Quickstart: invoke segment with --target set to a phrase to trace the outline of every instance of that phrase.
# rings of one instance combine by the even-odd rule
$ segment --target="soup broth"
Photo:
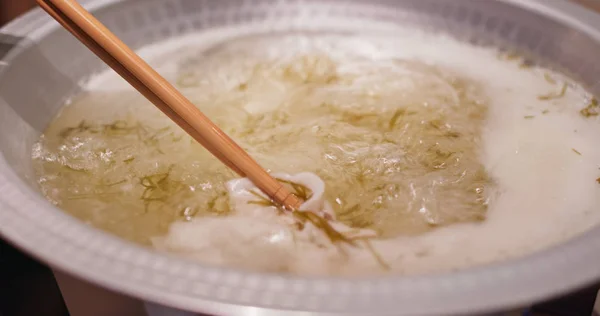
[[[471,46],[442,36],[412,32],[403,38],[314,34],[265,35],[234,39],[205,49],[189,38],[170,44],[186,48],[154,55],[159,68],[195,105],[271,172],[287,174],[314,173],[325,183],[324,199],[341,225],[375,232],[368,251],[348,254],[344,251],[323,252],[321,243],[273,241],[274,231],[294,234],[295,228],[283,225],[276,219],[242,216],[226,183],[238,178],[139,94],[126,87],[110,72],[93,78],[86,92],[71,99],[34,147],[33,159],[41,189],[49,201],[82,220],[126,239],[211,263],[262,270],[308,274],[417,273],[449,270],[516,256],[539,249],[583,231],[600,220],[593,207],[598,205],[596,176],[600,151],[594,148],[592,136],[600,130],[595,118],[599,109],[595,98],[564,76],[523,62],[516,56]],[[301,188],[305,198],[312,192],[299,183],[291,182],[292,188]],[[268,254],[269,261],[258,259],[256,253]],[[363,260],[365,255],[374,256],[379,260]],[[170,62],[164,62],[167,53],[171,54]]]

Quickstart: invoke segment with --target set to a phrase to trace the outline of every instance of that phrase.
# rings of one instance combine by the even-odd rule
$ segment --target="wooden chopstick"
[[[289,209],[297,209],[302,201],[286,189],[283,184],[276,180],[218,127],[175,88],[144,61],[86,10],[74,0],[37,0],[38,4],[65,28],[92,51],[164,113],[220,160],[230,168],[243,177],[247,177],[260,189],[277,203]]]
[[[150,90],[134,77],[117,61],[92,40],[75,25],[70,22],[59,12],[54,9],[52,4],[43,1],[39,1],[40,6],[58,21],[62,26],[73,34],[92,51],[101,56],[104,62],[106,63],[147,98],[152,100],[152,104],[160,103],[160,107],[163,112],[167,111],[171,111],[170,108],[154,95],[151,90]],[[199,142],[233,170],[242,176],[244,176],[242,171],[240,170],[228,160],[224,156],[220,156],[220,153],[215,151],[198,135],[200,138]],[[179,125],[191,135],[196,134],[195,130],[188,125],[184,120]],[[166,113],[170,117],[177,117],[177,115],[173,113]]]
[[[42,1],[38,1],[39,5],[61,24],[64,28],[68,30],[92,51],[98,55],[107,64],[148,99],[174,120],[178,120],[178,116],[160,99],[154,94],[136,78],[129,73],[118,61],[111,56],[78,27],[71,22],[67,18],[54,8],[53,4]],[[178,124],[187,132],[200,142],[207,149],[230,168],[240,175],[244,176],[243,172],[234,165],[225,157],[208,145],[205,140],[200,137],[192,127],[182,120]]]

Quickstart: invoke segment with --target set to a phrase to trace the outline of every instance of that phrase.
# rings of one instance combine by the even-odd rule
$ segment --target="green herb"
[[[104,185],[109,187],[125,183],[126,182],[128,181],[125,179],[124,179],[116,182],[105,184]]]
[[[516,60],[520,58],[520,55],[515,52],[502,53],[502,52],[497,55],[498,59],[502,59],[510,61],[511,60]]]
[[[532,119],[536,116],[530,115],[528,115],[523,117],[526,119]]]
[[[66,198],[69,200],[75,200],[88,199],[92,199],[97,198],[103,196],[111,196],[118,195],[121,193],[119,192],[106,192],[104,193],[99,193],[85,194],[73,195]]]
[[[356,244],[351,240],[333,228],[327,220],[310,211],[294,210],[290,210],[292,214],[299,222],[298,229],[303,229],[306,222],[309,222],[322,231],[332,243],[343,242],[355,246]],[[277,205],[269,199],[264,197],[257,192],[250,190],[249,193],[250,193],[259,199],[256,201],[248,201],[247,204],[254,204],[264,206],[274,206],[281,212],[286,210],[282,207]]]
[[[274,203],[265,201],[248,201],[247,204],[252,204],[261,206],[270,207],[275,207],[276,205]]]
[[[123,160],[123,162],[128,163],[130,163],[134,161],[135,159],[135,157],[133,157]]]
[[[194,87],[198,86],[198,81],[193,74],[189,73],[186,73],[179,76],[176,81],[176,85],[177,85],[184,88]]]
[[[86,123],[84,119],[75,127],[71,127],[63,129],[59,132],[59,136],[62,138],[66,138],[70,136],[71,136],[72,133],[77,132],[81,133],[88,130],[92,127]]]
[[[515,60],[520,58],[520,55],[515,52],[513,52],[506,54],[505,57],[507,60]]]
[[[433,120],[428,122],[429,126],[430,126],[437,130],[441,129],[444,125],[444,124],[441,120],[437,119]]]
[[[69,170],[71,171],[85,173],[89,173],[89,170],[88,170],[84,168],[76,168],[65,164],[64,167]]]
[[[446,138],[447,137],[454,138],[459,138],[461,136],[460,133],[453,131],[449,131],[445,133]]]
[[[534,66],[534,63],[532,61],[528,60],[524,60],[519,63],[519,68],[524,69],[528,69]]]
[[[62,138],[66,138],[71,136],[76,133],[83,133],[87,132],[93,134],[97,134],[101,133],[108,136],[114,136],[125,135],[138,128],[137,126],[129,126],[126,121],[121,120],[117,120],[109,124],[93,125],[83,120],[76,126],[63,129],[58,135]]]
[[[187,206],[181,209],[179,216],[184,218],[186,221],[190,221],[198,212],[199,208],[197,207]]]
[[[582,155],[580,152],[573,148],[572,147],[572,151],[577,154],[580,155]]]
[[[446,168],[448,160],[456,153],[453,152],[440,150],[434,146],[427,151],[430,155],[424,155],[422,161],[422,165],[432,169],[432,171]]]
[[[397,109],[394,113],[389,122],[389,129],[392,130],[396,125],[399,118],[406,113],[406,110],[404,109]]]
[[[553,79],[550,75],[551,74],[545,73],[544,74],[544,78],[548,83],[552,84],[556,84],[556,80]]]
[[[225,215],[229,213],[230,212],[230,208],[227,200],[228,196],[228,195],[227,191],[219,191],[216,196],[212,197],[207,203],[207,210],[211,213],[221,215]],[[254,203],[250,203],[248,204],[252,204]]]
[[[129,133],[137,128],[137,126],[129,126],[126,121],[118,120],[110,124],[101,125],[100,129],[101,128],[105,135],[117,136],[118,135],[124,135]]]
[[[291,186],[294,192],[292,193],[295,195],[299,198],[304,201],[306,201],[312,197],[312,191],[307,187],[301,184],[294,182],[278,178],[276,178],[276,180],[285,184],[287,184]]]
[[[277,205],[271,200],[267,198],[266,198],[257,192],[253,191],[255,190],[250,190],[249,193],[250,193],[259,199],[257,200],[259,201],[248,201],[247,204],[253,204],[268,207],[277,207]]]
[[[356,243],[339,232],[332,227],[327,220],[310,211],[293,210],[292,214],[302,223],[310,222],[312,224],[317,228],[323,231],[330,241],[335,244],[339,242],[346,243],[353,246],[356,246]]]
[[[559,93],[551,93],[544,95],[542,95],[538,96],[538,99],[541,100],[551,100],[560,98],[564,96],[567,90],[568,85],[566,84],[568,83],[563,83],[562,87]]]
[[[364,242],[366,248],[371,254],[375,259],[380,266],[385,270],[391,270],[390,266],[386,263],[379,253],[375,250],[370,241],[371,240],[365,239]]]
[[[597,116],[600,114],[600,108],[598,102],[598,100],[594,97],[592,97],[589,103],[586,108],[582,109],[580,112],[584,117],[588,117]]]
[[[345,112],[342,117],[342,121],[345,122],[352,124],[357,124],[366,119],[371,118],[375,118],[379,116],[379,114],[375,113],[355,113]]]
[[[163,135],[164,133],[170,129],[170,127],[168,126],[160,129],[159,129],[149,137],[148,137],[144,139],[144,143],[149,146],[158,146],[159,142],[159,137]],[[159,151],[161,150],[159,149],[158,149]]]
[[[374,223],[373,214],[361,208],[360,204],[356,204],[352,206],[342,210],[338,212],[337,218],[341,221],[349,224],[350,226],[360,228],[371,228]]]
[[[140,178],[140,184],[144,187],[144,191],[140,197],[140,199],[144,201],[146,211],[148,210],[149,206],[152,202],[164,202],[176,192],[179,191],[180,188],[176,182],[169,180],[169,177],[173,166],[170,166],[167,172],[154,174],[146,176]]]

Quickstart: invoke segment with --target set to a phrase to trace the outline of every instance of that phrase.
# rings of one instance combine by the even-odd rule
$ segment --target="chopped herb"
[[[120,120],[118,120],[110,124],[101,125],[101,128],[103,132],[107,135],[122,135],[126,134],[131,131],[135,130],[138,126],[128,126],[127,122]]]
[[[294,182],[278,178],[276,178],[277,181],[290,185],[294,191],[293,194],[297,196],[299,198],[304,201],[306,201],[312,197],[312,191],[307,187],[301,184]]]
[[[573,148],[572,147],[572,151],[577,154],[580,155],[582,155],[580,152]]]
[[[144,201],[146,211],[148,210],[149,206],[152,202],[165,202],[176,192],[180,191],[181,187],[181,184],[175,181],[169,180],[170,174],[172,170],[173,166],[170,166],[167,172],[154,174],[140,178],[140,184],[144,187],[144,191],[140,197],[140,199]]]
[[[291,210],[292,215],[298,220],[297,228],[302,230],[306,222],[310,222],[312,224],[318,229],[322,230],[329,240],[333,243],[341,242],[356,246],[355,242],[333,228],[326,219],[319,216],[315,213],[310,211],[295,210]],[[250,193],[259,199],[256,201],[248,201],[247,204],[255,204],[263,206],[274,206],[281,212],[286,210],[282,207],[277,205],[271,200],[252,190],[248,191]]]
[[[298,226],[299,230],[303,228],[305,223],[308,222],[312,223],[315,227],[323,231],[328,238],[332,243],[343,242],[355,246],[356,243],[333,228],[326,219],[319,216],[315,213],[310,211],[291,210],[292,214],[299,222]],[[259,199],[256,201],[249,201],[246,203],[270,207],[272,206],[283,212],[285,209],[277,205],[271,200],[252,190],[247,191]],[[294,182],[278,179],[276,180],[289,184]]]
[[[76,200],[87,199],[91,199],[103,196],[111,196],[121,194],[118,192],[107,192],[105,193],[101,193],[85,194],[73,195],[66,198],[69,200]]]
[[[350,224],[350,226],[360,228],[371,228],[374,223],[374,219],[372,218],[372,214],[367,213],[361,208],[360,204],[355,204],[355,205],[339,211],[337,216],[340,221]]]
[[[519,68],[523,69],[527,69],[532,67],[534,66],[534,62],[529,60],[524,60],[520,62],[519,67]]]
[[[327,220],[319,216],[313,212],[309,211],[294,210],[292,213],[301,223],[309,222],[319,229],[321,229],[332,243],[343,242],[356,247],[356,243],[352,240],[348,238],[336,230],[329,224]]]
[[[600,114],[600,108],[598,102],[598,100],[594,97],[592,97],[589,104],[588,104],[586,108],[582,109],[580,112],[584,117],[588,117],[597,116]]]
[[[555,84],[557,83],[556,80],[553,79],[550,75],[551,74],[545,73],[544,72],[544,77],[547,82],[551,84]]]
[[[508,61],[512,60],[516,60],[520,58],[520,55],[515,52],[511,52],[503,53],[502,52],[498,54],[498,58],[501,59],[508,60]]]
[[[277,207],[277,205],[271,200],[261,195],[253,190],[250,190],[249,193],[250,193],[259,199],[258,201],[248,201],[247,204],[252,204],[269,207]]]
[[[76,168],[65,164],[64,167],[69,170],[77,172],[88,173],[89,173],[89,170],[88,170],[84,168]]]
[[[227,197],[228,195],[226,191],[222,191],[217,194],[217,196],[212,197],[207,203],[207,208],[209,212],[220,215],[227,214],[230,212],[230,208],[228,203],[227,202]],[[248,204],[252,204],[254,203],[250,203]],[[225,201],[222,200],[224,199]]]
[[[507,60],[515,60],[520,58],[520,55],[515,52],[513,52],[506,54],[505,57]]]
[[[454,131],[450,131],[445,134],[446,137],[454,138],[458,138],[460,137],[460,133]]]
[[[262,201],[248,201],[247,204],[252,204],[262,206],[269,207],[273,207],[277,206],[273,203],[268,201],[264,201],[260,200]]]
[[[538,99],[541,100],[548,100],[557,99],[562,97],[565,95],[567,88],[568,87],[566,83],[563,83],[562,87],[559,93],[552,93],[538,96]]]
[[[191,221],[191,220],[198,212],[198,207],[187,206],[183,208],[182,209],[179,215],[185,219],[187,221]]]
[[[404,109],[397,109],[390,120],[389,124],[389,128],[391,131],[395,127],[398,120],[402,115],[406,113],[406,110]]]
[[[528,115],[523,117],[526,119],[532,119],[536,116],[530,115]]]
[[[549,112],[549,110],[544,110],[543,109],[542,114],[548,114]]]
[[[144,139],[144,143],[147,145],[152,146],[158,146],[159,142],[159,137],[171,128],[168,126],[167,126],[160,129],[159,129],[153,134],[149,137]],[[158,151],[162,153],[159,148]]]
[[[381,256],[375,249],[372,245],[370,241],[371,240],[365,239],[364,241],[365,247],[371,254],[375,259],[380,266],[385,270],[390,270],[390,266],[385,262]]]
[[[184,74],[183,74],[177,79],[176,84],[180,87],[186,88],[189,87],[194,87],[198,86],[198,81],[193,74],[188,73]]]
[[[135,159],[135,157],[133,157],[123,160],[123,162],[128,163],[130,163],[134,161]]]
[[[83,133],[87,132],[93,134],[97,134],[101,133],[108,136],[114,136],[125,135],[137,129],[138,125],[130,126],[125,121],[121,120],[114,121],[114,122],[109,124],[93,125],[83,120],[76,126],[63,129],[59,134],[60,137],[65,138],[72,136],[75,133]]]
[[[83,120],[75,127],[71,127],[63,129],[59,134],[60,137],[65,138],[69,137],[73,133],[77,132],[80,133],[88,131],[94,128],[93,127],[93,126],[89,124],[84,120]]]
[[[428,122],[430,126],[437,130],[441,129],[444,125],[444,124],[441,120],[437,119],[433,120]]]
[[[365,119],[372,118],[379,116],[379,114],[373,113],[359,114],[361,113],[350,113],[348,112],[343,114],[342,120],[343,122],[347,122],[351,124],[357,124],[361,121]]]
[[[127,182],[127,181],[128,180],[124,179],[116,182],[105,184],[104,185],[109,187],[121,184]]]

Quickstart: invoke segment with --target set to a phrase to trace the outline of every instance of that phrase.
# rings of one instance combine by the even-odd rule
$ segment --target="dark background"
[[[50,269],[25,255],[9,245],[0,239],[0,316],[31,316],[36,315],[61,316],[65,316],[69,315],[53,275]]]

